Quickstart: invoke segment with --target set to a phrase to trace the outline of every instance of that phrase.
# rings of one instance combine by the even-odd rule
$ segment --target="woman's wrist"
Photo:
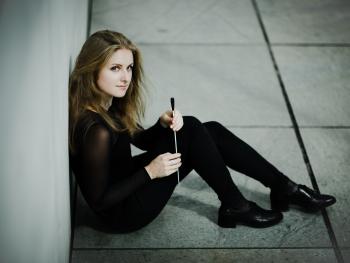
[[[148,166],[146,166],[144,167],[148,174],[152,181],[155,177],[152,175],[152,174],[150,170],[150,167]]]

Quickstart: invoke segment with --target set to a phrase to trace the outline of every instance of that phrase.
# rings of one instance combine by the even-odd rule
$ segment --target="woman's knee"
[[[227,128],[220,123],[216,121],[211,121],[203,123],[204,126],[217,144],[218,144],[221,139],[227,134]]]
[[[203,124],[208,130],[213,131],[217,131],[222,129],[225,128],[222,124],[216,121],[211,121],[207,122],[203,123]]]
[[[184,127],[190,128],[189,127],[195,128],[198,127],[202,125],[201,121],[196,118],[197,117],[191,116],[183,116]]]

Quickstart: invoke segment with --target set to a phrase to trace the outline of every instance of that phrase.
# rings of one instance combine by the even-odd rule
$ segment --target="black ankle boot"
[[[238,223],[249,226],[259,228],[268,227],[276,224],[283,219],[283,215],[278,211],[266,210],[260,207],[254,202],[250,202],[246,209],[236,209],[228,207],[221,206],[219,210],[218,221],[218,225],[225,228],[234,228],[236,225]]]
[[[270,194],[271,208],[278,211],[287,211],[291,204],[299,206],[303,211],[308,212],[316,212],[323,208],[328,207],[336,202],[336,198],[330,195],[326,195],[320,194],[315,191],[304,185],[298,185],[294,183],[290,183],[290,187],[284,191],[277,189],[272,188]]]

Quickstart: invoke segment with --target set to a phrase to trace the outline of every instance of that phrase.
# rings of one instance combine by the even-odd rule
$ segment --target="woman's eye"
[[[128,69],[128,70],[132,70],[133,68],[133,66],[129,66]]]
[[[120,69],[116,66],[114,66],[110,69],[113,71],[118,71]]]

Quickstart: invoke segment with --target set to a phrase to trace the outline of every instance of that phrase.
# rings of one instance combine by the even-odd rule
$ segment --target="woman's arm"
[[[120,178],[125,178],[116,184],[110,185],[109,178],[110,180],[111,150],[112,145],[110,132],[105,126],[98,124],[94,124],[86,134],[86,138],[82,146],[81,171],[81,177],[79,183],[82,192],[88,203],[95,211],[99,212],[117,205],[137,190],[141,186],[151,179],[144,167],[129,175],[120,175]]]
[[[145,129],[140,125],[138,126],[142,129],[141,130],[134,134],[134,135],[131,139],[131,143],[137,147],[143,150],[149,150],[154,144],[156,139],[163,133],[165,128],[163,127],[159,118],[155,124],[149,128]]]
[[[172,116],[172,111],[167,111],[162,114],[154,125],[146,130],[140,125],[139,126],[142,130],[133,136],[132,140],[132,144],[139,148],[143,150],[149,150],[152,146],[157,138],[161,135],[165,128],[169,128],[169,127],[175,131],[177,131],[181,129],[183,125],[183,118],[181,113],[177,110],[175,110],[175,117]]]

